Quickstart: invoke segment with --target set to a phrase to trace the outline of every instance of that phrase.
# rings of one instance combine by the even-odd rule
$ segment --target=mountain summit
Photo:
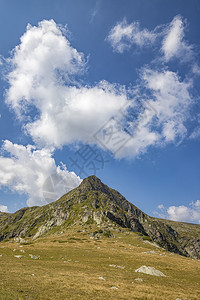
[[[94,175],[92,175],[84,179],[83,180],[81,183],[78,188],[82,190],[87,192],[93,190],[104,192],[108,192],[109,191],[109,187],[103,183],[102,183],[100,179]]]
[[[83,227],[91,224],[95,224],[99,227],[106,228],[126,228],[132,231],[140,234],[155,242],[160,246],[168,250],[179,254],[196,258],[200,258],[200,225],[191,224],[165,220],[150,217],[124,198],[120,193],[101,182],[101,180],[95,176],[86,177],[79,186],[61,197],[59,200],[41,207],[37,207],[23,208],[12,214],[6,213],[0,213],[0,240],[9,239],[19,237],[30,237],[34,239],[40,236],[57,232],[64,232],[70,226],[78,226]]]

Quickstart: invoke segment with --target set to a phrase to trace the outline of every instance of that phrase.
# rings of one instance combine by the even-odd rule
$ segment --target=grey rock
[[[153,267],[145,266],[146,265],[142,266],[134,271],[137,272],[138,272],[150,275],[157,276],[162,276],[166,277],[167,276],[162,273],[162,272],[158,270]]]

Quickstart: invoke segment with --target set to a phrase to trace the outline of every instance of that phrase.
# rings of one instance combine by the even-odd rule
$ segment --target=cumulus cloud
[[[45,148],[43,149],[37,150],[35,146],[30,145],[26,146],[15,144],[7,140],[3,143],[2,149],[8,156],[0,156],[0,187],[4,186],[9,187],[12,191],[28,195],[27,206],[42,205],[55,200],[70,190],[76,187],[81,183],[81,179],[73,172],[69,172],[64,165],[62,166],[57,166],[50,150]]]
[[[168,61],[172,58],[174,57],[178,57],[182,60],[187,61],[193,59],[193,51],[192,46],[188,44],[186,40],[184,38],[184,33],[185,25],[183,20],[181,16],[177,15],[172,21],[166,29],[165,34],[162,45],[162,50],[164,54],[165,60]]]
[[[155,108],[156,112],[157,120],[158,124],[162,124],[162,137],[167,141],[174,141],[178,137],[183,138],[187,130],[184,125],[184,123],[188,117],[188,112],[189,108],[192,103],[192,99],[190,95],[190,90],[192,87],[192,82],[186,80],[182,81],[176,73],[171,71],[165,70],[161,72],[144,69],[143,78],[147,86],[152,93],[155,100],[150,101],[151,105]]]
[[[36,106],[40,113],[40,118],[33,122],[26,125],[26,129],[36,143],[44,145],[45,144],[51,145],[55,147],[62,147],[62,145],[72,143],[76,141],[81,141],[85,143],[91,139],[92,134],[96,132],[102,124],[108,120],[111,116],[116,114],[121,107],[125,104],[127,100],[126,95],[123,91],[121,92],[113,85],[106,82],[102,82],[95,87],[74,87],[56,86],[45,89],[46,95],[43,96],[39,105],[36,102]],[[56,104],[53,103],[56,99]]]
[[[154,31],[150,31],[147,29],[140,30],[140,24],[139,22],[135,22],[128,24],[125,18],[124,20],[120,22],[112,28],[108,35],[107,40],[111,45],[114,51],[121,53],[122,53],[126,50],[130,49],[130,47],[134,44],[140,47],[150,45],[154,43],[156,39],[157,35]]]
[[[83,54],[74,49],[64,35],[62,29],[52,20],[48,21],[44,20],[36,27],[28,26],[26,32],[21,38],[21,42],[13,51],[13,55],[9,61],[13,70],[7,75],[10,86],[7,92],[6,101],[23,120],[26,132],[31,135],[35,143],[41,147],[47,146],[57,148],[74,142],[93,143],[114,153],[115,157],[134,157],[141,154],[150,146],[166,142],[173,142],[179,137],[183,138],[186,133],[184,123],[188,109],[191,103],[189,91],[192,86],[191,82],[181,81],[176,73],[165,70],[155,71],[151,69],[142,68],[140,88],[141,93],[139,107],[137,92],[138,86],[131,91],[131,97],[123,86],[103,81],[93,86],[78,84],[75,77],[79,75],[85,66],[85,60]],[[127,35],[140,25],[128,25],[124,23],[118,26]],[[123,147],[116,147],[116,136],[110,134],[112,128],[112,132],[117,132],[118,139]],[[104,133],[101,139],[95,135],[101,127]],[[134,40],[139,44],[144,42],[134,33]],[[31,115],[30,111],[33,106],[37,114]],[[144,95],[144,86],[148,92]],[[137,116],[133,111],[138,110]],[[149,36],[142,31],[144,36]],[[137,34],[141,33],[138,28]],[[123,109],[123,114],[119,112]]]
[[[140,106],[138,115],[135,118],[135,114],[131,112],[134,118],[131,120],[129,115],[129,130],[131,138],[118,154],[125,157],[137,156],[144,152],[151,146],[160,146],[172,142],[179,143],[186,137],[187,129],[185,126],[185,122],[188,118],[189,114],[188,113],[193,101],[190,95],[190,90],[192,87],[192,82],[188,81],[181,81],[177,73],[166,70],[159,71],[154,71],[145,67],[141,73],[141,81],[142,89],[145,85],[147,93],[143,93],[143,103],[142,107]]]
[[[0,203],[0,212],[8,212],[8,207],[4,205],[1,205]]]
[[[60,27],[52,20],[45,20],[33,27],[29,24],[26,31],[20,40],[21,42],[13,51],[13,55],[9,61],[13,69],[9,74],[8,79],[10,87],[7,93],[6,102],[16,110],[20,109],[28,103],[32,103],[33,99],[37,99],[38,104],[44,96],[50,97],[50,94],[54,92],[53,87],[62,85],[63,81],[70,83],[73,79],[73,76],[83,70],[85,63],[83,54],[73,48],[63,34],[65,28]],[[49,87],[51,90],[47,96],[46,94]],[[54,96],[54,101],[54,105],[56,102],[55,93]]]
[[[79,75],[85,64],[84,56],[71,46],[61,30],[53,20],[49,21],[44,20],[36,27],[28,26],[25,34],[21,38],[21,44],[15,48],[10,63],[13,69],[8,75],[8,79],[10,86],[7,92],[6,102],[14,109],[16,113],[22,117],[27,114],[29,118],[25,126],[26,131],[31,135],[35,143],[40,144],[40,146],[49,145],[56,147],[61,147],[65,144],[71,143],[78,140],[84,142],[91,138],[92,132],[95,132],[98,128],[121,108],[127,101],[126,91],[123,87],[103,81],[92,87],[80,85],[75,80],[74,76]],[[29,109],[34,106],[38,114],[38,117],[33,117],[31,122]]]
[[[162,218],[164,218],[176,221],[185,222],[199,223],[200,225],[200,200],[195,201],[197,202],[193,202],[189,204],[189,206],[182,205],[178,206],[171,206],[167,208],[163,205],[162,204],[158,206],[159,211],[153,213]]]

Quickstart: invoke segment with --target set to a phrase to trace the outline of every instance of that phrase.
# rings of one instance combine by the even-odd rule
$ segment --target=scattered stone
[[[24,253],[25,252],[22,248],[20,251],[20,252]]]
[[[97,279],[104,280],[104,281],[106,280],[102,277],[100,277]]]
[[[17,251],[17,249],[13,249],[13,252]]]
[[[35,274],[30,274],[33,276],[35,276]]]
[[[157,254],[157,252],[155,251],[149,251],[145,252],[142,252],[142,254]]]
[[[167,276],[165,275],[160,271],[154,268],[155,267],[150,267],[143,265],[145,266],[142,266],[139,268],[135,270],[135,272],[139,272],[150,275],[157,276]]]
[[[2,254],[0,254],[0,257],[2,257]]]
[[[24,239],[20,237],[15,237],[14,240],[16,243],[25,243],[28,242]]]
[[[31,254],[29,254],[30,258],[33,259],[39,259],[39,257]]]
[[[18,258],[22,258],[24,256],[20,255],[14,255],[14,257]]]
[[[122,269],[126,269],[125,268],[124,266],[120,266],[112,264],[108,265],[111,267],[113,267]]]
[[[115,286],[112,286],[111,289],[119,289]]]
[[[143,279],[141,278],[137,278],[133,280],[140,282],[143,282]]]

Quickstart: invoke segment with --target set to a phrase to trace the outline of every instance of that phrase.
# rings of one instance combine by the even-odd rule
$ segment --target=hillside
[[[68,228],[75,225],[81,227],[86,225],[95,224],[109,232],[110,228],[126,228],[131,231],[140,233],[147,240],[156,242],[161,247],[169,251],[193,258],[200,258],[200,225],[189,224],[185,223],[169,221],[150,217],[124,198],[120,193],[110,188],[104,184],[96,176],[91,176],[83,180],[80,186],[66,194],[56,201],[47,205],[40,207],[23,208],[12,214],[4,213],[0,213],[0,241],[7,240],[19,237],[24,238],[28,237],[35,239],[40,236],[48,235],[56,233],[65,233]]]
[[[142,235],[132,232],[126,228],[117,228],[113,227],[109,229],[112,234],[104,227],[103,231],[95,224],[86,224],[81,229],[78,225],[71,226],[63,233],[56,232],[44,237],[40,237],[34,240],[28,238],[20,243],[16,240],[2,241],[0,245],[0,300],[6,300],[10,299],[15,300],[62,300],[71,299],[76,300],[101,299],[168,300],[198,300],[200,296],[200,261],[169,252],[148,243]],[[155,268],[166,276],[152,276],[147,274],[134,272],[143,265]]]

